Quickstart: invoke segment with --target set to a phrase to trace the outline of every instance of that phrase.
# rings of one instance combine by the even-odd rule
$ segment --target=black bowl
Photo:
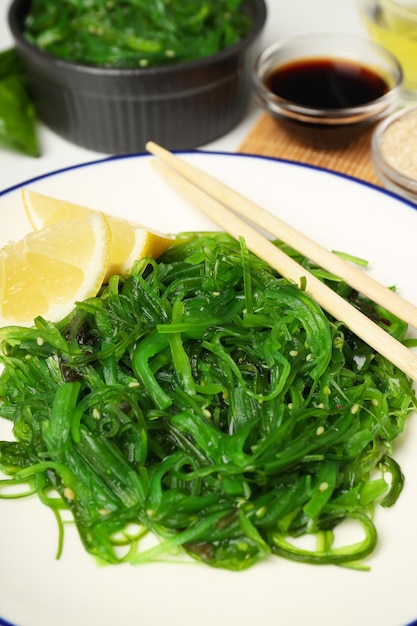
[[[200,146],[221,136],[237,125],[246,111],[250,93],[250,79],[257,40],[266,22],[266,6],[264,0],[244,0],[242,9],[252,20],[253,28],[241,41],[214,55],[193,61],[153,68],[123,69],[93,67],[69,62],[50,55],[30,44],[23,36],[22,31],[25,18],[30,8],[31,0],[13,0],[9,12],[9,25],[18,51],[26,70],[30,90],[40,119],[55,132],[70,141],[95,151],[111,154],[133,153],[143,151],[148,140],[153,140],[172,150],[188,149]]]

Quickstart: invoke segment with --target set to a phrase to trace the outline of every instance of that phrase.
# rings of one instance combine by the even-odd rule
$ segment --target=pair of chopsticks
[[[258,227],[276,237],[325,269],[344,280],[348,284],[417,329],[417,307],[382,285],[348,262],[309,238],[225,184],[187,162],[154,142],[148,142],[146,147],[149,152],[161,160],[153,162],[158,172],[190,201],[206,214],[223,229],[236,239],[243,237],[249,250],[264,260],[284,277],[299,285],[306,281],[305,288],[324,310],[341,322],[376,351],[388,359],[412,379],[417,382],[417,355],[389,334],[278,248],[255,228],[236,214],[241,215]]]

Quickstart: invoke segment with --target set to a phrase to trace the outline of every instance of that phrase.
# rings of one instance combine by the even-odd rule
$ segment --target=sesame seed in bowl
[[[394,192],[417,204],[417,106],[408,106],[394,113],[378,124],[373,134],[372,141],[372,163],[378,177],[387,189]]]

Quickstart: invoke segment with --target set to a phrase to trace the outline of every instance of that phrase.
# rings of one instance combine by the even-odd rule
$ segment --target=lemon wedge
[[[10,242],[0,249],[0,326],[16,324],[31,326],[35,317],[40,315],[53,322],[59,321],[71,312],[76,302],[96,295],[102,284],[110,259],[111,238],[110,229],[104,215],[98,212],[85,218],[57,222],[27,235],[17,242]]]
[[[109,265],[105,273],[104,282],[113,274],[127,274],[131,269],[135,260],[146,257],[157,258],[173,243],[173,238],[163,234],[148,229],[141,225],[105,214],[111,233],[111,249]],[[31,225],[35,230],[62,220],[68,220],[84,218],[96,212],[92,209],[63,200],[52,197],[24,188],[22,194],[24,206]]]

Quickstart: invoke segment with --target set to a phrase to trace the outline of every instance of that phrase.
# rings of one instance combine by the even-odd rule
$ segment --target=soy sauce
[[[389,86],[385,80],[371,69],[363,65],[348,61],[318,58],[296,61],[279,67],[271,72],[265,82],[267,88],[277,96],[302,106],[324,109],[336,109],[353,107],[368,103],[384,95],[389,90]]]

